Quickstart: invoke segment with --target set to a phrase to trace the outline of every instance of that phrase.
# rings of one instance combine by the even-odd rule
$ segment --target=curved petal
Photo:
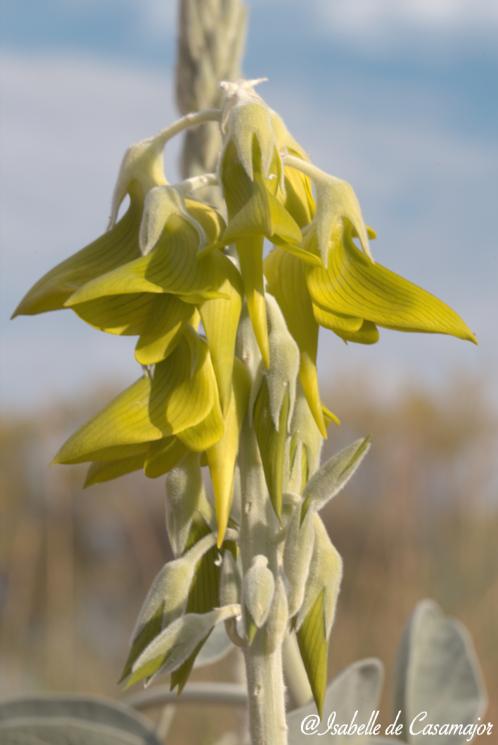
[[[105,454],[111,448],[116,449],[114,456],[117,460],[123,456],[120,451],[121,446],[135,445],[160,439],[164,436],[162,430],[153,422],[149,413],[149,398],[151,391],[151,381],[145,375],[120,394],[106,407],[66,441],[55,457],[54,462],[64,464],[77,463],[100,459],[96,457],[100,451]]]
[[[97,484],[109,481],[142,469],[144,464],[145,455],[138,455],[117,460],[109,461],[100,461],[92,462],[87,473],[84,488]]]
[[[377,263],[373,263],[358,250],[349,236],[345,235],[344,242],[338,242],[330,252],[328,270],[313,268],[308,271],[307,284],[314,303],[325,310],[335,313],[357,316],[383,327],[398,330],[447,334],[475,342],[475,336],[456,312],[433,295]]]
[[[139,335],[146,326],[150,313],[154,296],[142,293],[134,293],[132,294],[103,297],[73,306],[72,310],[83,320],[93,327],[105,332],[118,335]]]
[[[153,251],[146,255],[128,263],[89,282],[72,295],[66,303],[68,307],[100,297],[140,292],[151,293],[162,293],[167,292],[187,297],[192,294],[202,294],[206,287],[199,267],[198,254],[198,235],[191,225],[178,215],[173,215],[169,219],[161,237]]]
[[[167,359],[156,366],[150,391],[149,412],[151,421],[166,435],[174,435],[195,426],[204,420],[211,411],[217,395],[216,381],[207,345],[190,327],[186,327],[182,338],[176,348]]]
[[[150,310],[146,324],[142,327],[140,337],[135,348],[135,357],[141,365],[153,365],[165,359],[175,347],[181,337],[181,333],[185,325],[190,322],[195,314],[195,309],[191,304],[187,304],[174,296],[167,294],[155,296],[145,294],[140,297],[149,298]]]
[[[83,285],[100,275],[108,272],[140,255],[138,236],[142,207],[138,200],[132,200],[126,213],[113,229],[105,233],[95,241],[61,263],[44,275],[28,292],[15,310],[13,317],[20,315],[31,315],[64,308],[66,300]]]
[[[160,441],[151,443],[147,452],[144,465],[144,472],[147,477],[152,478],[156,478],[166,473],[175,467],[181,461],[188,451],[185,445],[176,437],[169,437]]]

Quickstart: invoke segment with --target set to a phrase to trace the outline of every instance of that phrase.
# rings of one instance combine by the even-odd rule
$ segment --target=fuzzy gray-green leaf
[[[185,457],[181,463],[170,471],[166,477],[166,523],[169,540],[175,556],[180,555],[185,549],[195,513],[199,506],[201,501],[205,496],[198,454],[193,453]]]
[[[13,700],[0,704],[0,742],[4,745],[58,745],[125,745],[160,745],[159,741],[143,718],[121,704],[94,697],[69,696],[57,697],[49,696]]]
[[[232,605],[215,609],[211,612],[202,614],[188,613],[179,618],[162,631],[146,648],[133,664],[131,673],[127,682],[127,686],[154,675],[160,671],[166,674],[175,670],[183,664],[216,624],[240,614],[240,605]]]
[[[311,478],[304,490],[303,517],[310,507],[317,511],[323,508],[346,484],[355,472],[368,451],[371,443],[370,438],[366,437],[358,440],[345,448],[325,462]]]
[[[407,726],[418,713],[428,711],[427,719],[422,724],[451,722],[464,725],[473,723],[484,713],[487,703],[486,692],[472,642],[466,629],[462,624],[446,616],[434,602],[426,600],[420,603],[415,610],[405,631],[398,655],[395,688],[395,711],[401,710],[403,715],[404,731],[408,732]],[[453,735],[438,735],[439,745],[463,745],[468,735]],[[408,735],[408,743],[417,743],[424,740],[424,735]]]

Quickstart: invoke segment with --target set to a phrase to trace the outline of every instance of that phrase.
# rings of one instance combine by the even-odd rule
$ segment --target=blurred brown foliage
[[[339,381],[325,398],[346,422],[331,433],[326,447],[330,452],[364,434],[372,434],[374,444],[368,458],[347,489],[326,508],[325,518],[332,537],[344,559],[345,575],[332,642],[332,673],[363,656],[379,656],[386,665],[389,684],[396,646],[405,623],[418,600],[429,596],[467,625],[475,643],[490,694],[498,689],[498,550],[498,471],[496,459],[498,419],[485,382],[473,379],[454,380],[445,391],[431,392],[415,386],[386,402],[361,378]],[[116,683],[127,648],[128,636],[149,583],[169,554],[163,520],[164,500],[163,479],[153,482],[137,474],[83,492],[84,467],[49,467],[50,459],[63,439],[109,396],[103,391],[95,396],[33,413],[32,417],[0,419],[0,479],[2,514],[0,529],[0,695],[8,696],[43,690],[77,691],[119,696]],[[172,742],[213,742],[226,726],[215,713],[202,712],[202,737],[199,741],[199,717],[182,708],[176,720]],[[234,655],[224,664],[195,673],[198,678],[235,678]],[[498,724],[498,701],[492,700],[486,716]],[[388,684],[384,704],[387,717],[390,713]],[[232,715],[232,724],[242,720]]]

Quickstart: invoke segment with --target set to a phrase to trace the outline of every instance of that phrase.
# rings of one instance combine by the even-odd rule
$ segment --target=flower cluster
[[[291,421],[309,411],[322,438],[334,416],[323,406],[318,387],[316,365],[319,326],[327,328],[346,341],[368,344],[378,341],[379,328],[449,334],[475,342],[473,334],[457,314],[437,298],[373,261],[368,243],[375,232],[366,226],[352,186],[317,169],[283,123],[254,90],[255,81],[226,82],[223,109],[189,116],[167,130],[130,148],[124,157],[114,195],[108,232],[48,272],[25,296],[15,313],[27,315],[69,308],[93,327],[112,334],[137,336],[135,358],[143,368],[143,375],[65,443],[55,458],[58,463],[91,462],[86,484],[104,481],[141,468],[151,478],[166,473],[190,453],[199,454],[199,463],[209,467],[212,479],[220,544],[228,524],[241,425],[249,405],[261,425],[261,437],[281,432],[281,457],[267,469],[270,490],[280,511],[284,475],[280,466]],[[177,131],[214,119],[218,121],[224,138],[217,172],[170,185],[165,178],[162,157],[164,145]],[[272,389],[272,325],[268,316],[268,300],[276,301],[296,347],[296,364],[299,378],[298,395],[280,394],[276,405]],[[235,350],[244,305],[249,316],[259,352],[259,390],[252,390],[246,363]],[[218,185],[225,206],[220,211],[198,197],[205,185]],[[130,200],[124,216],[116,219],[125,196]],[[265,259],[265,245],[272,246]]]
[[[141,611],[123,676],[130,683],[153,676],[160,670],[172,673],[171,686],[183,688],[198,653],[214,626],[222,621],[240,646],[262,643],[267,653],[294,631],[317,706],[321,710],[327,678],[327,649],[342,573],[342,562],[317,513],[348,481],[368,449],[368,440],[356,442],[319,467],[320,453],[329,422],[339,422],[321,401],[316,368],[319,327],[327,328],[347,342],[370,344],[379,341],[379,328],[438,333],[475,341],[473,334],[458,315],[436,297],[373,261],[369,242],[376,234],[366,224],[351,185],[318,169],[255,90],[256,81],[225,82],[223,108],[188,115],[159,134],[131,147],[124,156],[114,193],[107,232],[50,271],[27,293],[14,314],[28,315],[69,308],[91,326],[111,334],[136,336],[135,358],[142,375],[64,443],[55,459],[56,463],[90,463],[86,485],[103,482],[140,469],[151,479],[165,474],[168,488],[167,527],[175,558],[158,573]],[[163,150],[169,139],[188,127],[218,121],[223,141],[216,172],[169,184],[164,173]],[[209,468],[213,499],[206,495],[201,468]],[[202,194],[206,187],[218,189],[217,209]],[[223,547],[222,562],[214,561],[217,548]],[[121,206],[127,197],[128,207],[120,219]],[[236,627],[242,613],[243,629]]]

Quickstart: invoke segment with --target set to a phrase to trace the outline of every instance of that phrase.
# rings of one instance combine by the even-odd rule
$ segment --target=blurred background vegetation
[[[379,656],[386,665],[389,684],[396,647],[405,622],[418,600],[429,595],[466,624],[473,636],[492,701],[486,717],[498,722],[498,701],[492,696],[498,689],[498,649],[496,627],[498,615],[498,516],[496,451],[498,420],[488,381],[453,376],[445,390],[434,391],[413,384],[389,399],[380,397],[363,370],[337,381],[324,397],[346,423],[330,432],[327,449],[331,451],[367,432],[373,436],[373,450],[347,489],[328,506],[325,517],[330,533],[345,561],[345,574],[331,646],[331,670],[333,674],[360,657]],[[0,459],[2,515],[0,526],[0,696],[52,690],[121,695],[116,683],[127,649],[128,638],[148,585],[169,554],[164,524],[164,484],[135,474],[105,485],[81,490],[85,468],[48,466],[51,458],[61,441],[114,392],[105,386],[99,391],[22,416],[0,419]],[[243,722],[243,713],[187,708],[179,709],[168,743],[195,742],[212,743],[232,724]],[[238,674],[236,652],[223,662],[194,674],[199,679],[235,680]],[[390,716],[390,685],[385,691],[384,718]]]

